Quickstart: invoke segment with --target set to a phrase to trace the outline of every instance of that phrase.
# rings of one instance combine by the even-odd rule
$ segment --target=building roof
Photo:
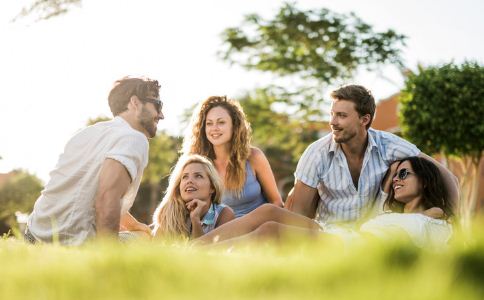
[[[375,117],[371,127],[375,129],[382,130],[394,133],[398,133],[400,130],[398,114],[399,106],[399,92],[387,98],[381,100],[377,103]]]

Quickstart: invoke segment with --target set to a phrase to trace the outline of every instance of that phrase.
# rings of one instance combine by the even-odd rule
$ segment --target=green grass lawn
[[[323,242],[294,241],[284,245],[253,245],[233,250],[203,249],[149,241],[126,244],[99,242],[76,248],[71,248],[54,245],[27,245],[15,239],[0,239],[0,262],[1,268],[0,299],[160,299],[394,299],[484,299],[484,237],[483,222],[478,222],[469,239],[458,233],[447,250],[438,252],[418,249],[401,242],[384,244],[375,242],[343,249],[337,246]]]

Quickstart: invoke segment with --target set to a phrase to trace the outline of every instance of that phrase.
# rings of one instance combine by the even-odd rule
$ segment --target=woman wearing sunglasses
[[[452,233],[452,227],[448,219],[453,215],[453,208],[449,201],[443,180],[436,166],[428,160],[418,157],[410,157],[393,164],[382,184],[383,194],[387,197],[384,203],[385,212],[363,223],[358,230],[349,230],[343,227],[334,226],[330,227],[323,224],[319,224],[313,220],[272,205],[264,205],[245,216],[225,224],[199,239],[199,243],[208,243],[224,241],[230,243],[245,240],[273,238],[278,239],[287,234],[313,237],[330,234],[338,236],[345,240],[368,234],[384,239],[394,238],[398,234],[403,234],[411,240],[417,246],[439,247],[445,245]]]

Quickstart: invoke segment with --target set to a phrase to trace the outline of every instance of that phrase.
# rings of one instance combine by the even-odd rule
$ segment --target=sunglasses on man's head
[[[157,99],[143,98],[139,98],[141,101],[145,102],[149,102],[154,104],[159,114],[161,111],[163,103],[162,101]]]
[[[396,173],[394,177],[398,177],[401,180],[405,180],[409,174],[412,174],[412,172],[410,172],[407,168],[403,168],[401,169]]]

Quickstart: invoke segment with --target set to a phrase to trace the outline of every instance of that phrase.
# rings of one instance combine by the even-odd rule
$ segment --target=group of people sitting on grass
[[[79,245],[98,236],[124,238],[142,234],[155,238],[183,238],[193,240],[198,244],[222,243],[228,245],[251,240],[282,240],[289,235],[312,238],[336,237],[348,242],[368,235],[385,240],[401,233],[417,246],[439,247],[446,244],[452,233],[451,221],[458,194],[456,177],[443,166],[419,150],[416,146],[393,134],[369,128],[375,115],[375,101],[370,91],[359,85],[346,85],[332,92],[330,133],[311,144],[300,158],[295,173],[295,184],[284,203],[279,193],[273,173],[264,152],[250,144],[251,128],[239,103],[225,97],[212,96],[203,101],[193,113],[191,129],[185,138],[182,153],[170,176],[168,187],[154,214],[151,226],[139,222],[129,212],[139,187],[143,171],[148,161],[148,139],[155,136],[158,123],[163,117],[158,81],[143,77],[125,77],[116,82],[107,99],[115,119],[92,125],[75,134],[68,143],[30,215],[25,234],[26,241],[33,243],[58,241],[68,245]]]

